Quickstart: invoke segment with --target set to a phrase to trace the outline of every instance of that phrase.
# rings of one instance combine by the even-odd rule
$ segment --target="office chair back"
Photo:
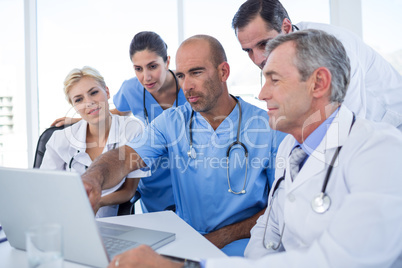
[[[46,145],[48,141],[52,135],[54,131],[60,130],[71,125],[70,123],[70,125],[66,125],[59,127],[51,127],[46,129],[41,135],[38,140],[35,155],[33,166],[33,168],[38,168],[41,166],[46,149]]]

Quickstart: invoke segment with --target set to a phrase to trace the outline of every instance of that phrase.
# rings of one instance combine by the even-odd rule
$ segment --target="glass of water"
[[[63,268],[63,236],[62,227],[58,224],[46,224],[44,225],[34,226],[30,228],[26,233],[26,249],[28,261],[29,268]]]

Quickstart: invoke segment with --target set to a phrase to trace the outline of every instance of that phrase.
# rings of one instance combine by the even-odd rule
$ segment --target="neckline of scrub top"
[[[145,98],[146,106],[147,110],[152,111],[148,113],[150,122],[167,109],[164,110],[162,107],[154,97],[148,90],[145,90]],[[185,103],[186,99],[183,92],[181,88],[179,88],[179,91],[176,99],[171,107],[176,108],[176,103],[177,101],[177,106],[179,106]],[[156,108],[156,110],[157,111],[153,112],[152,108],[154,104]],[[143,98],[142,94],[141,93],[141,98]]]
[[[238,103],[236,103],[236,105],[230,113],[221,123],[216,130],[214,130],[207,120],[198,112],[195,112],[194,115],[195,120],[193,123],[193,127],[197,124],[207,129],[211,132],[216,136],[220,137],[230,135],[231,133],[235,133],[235,131],[237,131],[239,116],[239,110]],[[235,97],[239,100],[237,101],[242,102],[242,99]],[[242,108],[244,106],[241,102]],[[190,104],[190,108],[191,110],[191,106]]]

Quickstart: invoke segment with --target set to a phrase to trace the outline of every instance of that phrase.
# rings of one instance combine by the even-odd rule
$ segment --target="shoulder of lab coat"
[[[400,224],[402,217],[402,185],[400,163],[402,156],[402,136],[398,130],[386,123],[374,123],[358,117],[349,135],[352,113],[343,106],[338,117],[333,122],[323,143],[324,154],[316,156],[324,160],[331,159],[334,151],[338,145],[343,145],[339,158],[328,185],[328,191],[333,201],[330,209],[333,214],[328,222],[323,226],[316,226],[312,221],[310,225],[303,225],[304,230],[292,234],[291,241],[284,241],[286,251],[261,257],[257,260],[233,259],[207,260],[206,267],[220,267],[224,264],[231,267],[368,267],[399,267],[402,263],[402,229]],[[318,193],[322,184],[317,185],[319,177],[323,181],[325,173],[314,174],[311,166],[305,170],[302,180],[290,186],[286,177],[284,187],[286,193],[292,191],[300,197],[311,188],[316,187]],[[291,215],[287,218],[289,225],[303,224],[304,218],[308,217],[308,213],[313,213],[309,207],[309,211],[300,211],[305,217]],[[295,247],[298,237],[308,238],[309,234],[312,241],[303,247]],[[286,149],[290,143],[280,149],[279,153],[288,154],[290,149]],[[298,199],[300,203],[310,202],[312,196],[308,195],[305,199]],[[280,206],[274,206],[274,212],[278,210]],[[262,243],[255,243],[256,246],[262,247]],[[308,178],[308,174],[313,174],[313,178]],[[309,165],[310,157],[305,165]],[[284,203],[282,199],[277,203]],[[311,214],[313,218],[319,216]]]

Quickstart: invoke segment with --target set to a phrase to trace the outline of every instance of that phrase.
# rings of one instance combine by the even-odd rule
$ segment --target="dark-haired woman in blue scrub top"
[[[170,58],[167,54],[167,45],[157,33],[144,31],[135,35],[130,45],[130,56],[136,76],[123,82],[122,86],[113,99],[116,109],[122,114],[131,113],[136,117],[142,120],[146,126],[149,124],[166,109],[179,106],[187,102],[185,97],[177,82],[175,75],[169,68]],[[151,167],[152,176],[140,180],[138,190],[141,195],[141,204],[144,212],[152,212],[164,210],[175,205],[174,201],[170,176],[169,163],[168,159],[163,158]]]

